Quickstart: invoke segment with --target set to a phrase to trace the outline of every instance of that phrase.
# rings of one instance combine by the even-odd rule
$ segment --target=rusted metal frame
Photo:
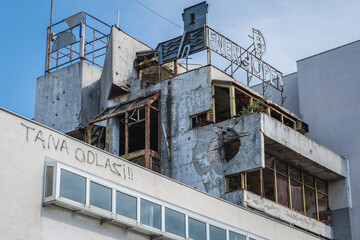
[[[109,151],[109,134],[110,128],[109,123],[109,119],[105,119],[107,120],[106,129],[106,140],[105,147],[106,151],[110,152]]]
[[[102,21],[91,15],[86,12],[84,12],[85,17],[88,16],[101,23],[109,27],[110,29],[111,27],[111,26],[107,24]]]
[[[106,55],[106,51],[105,53],[95,56],[95,59],[100,57]]]
[[[104,67],[100,65],[85,58],[84,60],[88,61],[88,62],[92,63],[100,68],[102,68]]]
[[[94,50],[94,53],[106,48],[106,46],[99,48]],[[91,54],[92,54],[92,52],[89,52],[85,53],[85,56]]]
[[[151,159],[150,148],[150,102],[147,102],[145,108],[145,165],[148,169],[152,169]]]
[[[151,105],[150,108],[154,109],[154,110],[159,112],[160,110],[155,107]]]
[[[244,176],[244,189],[247,190],[248,189],[247,184],[247,174],[245,171]]]
[[[71,53],[74,52],[78,54],[79,53],[74,50],[72,50],[72,45],[75,44],[75,43],[72,44],[70,44],[70,48],[66,46],[63,48],[65,48],[71,52]]]
[[[142,150],[138,150],[127,154],[125,154],[120,157],[123,157],[127,159],[132,159],[142,156],[146,155],[145,154],[145,149],[140,149]]]
[[[137,122],[128,123],[129,126],[139,123],[143,122],[146,120],[144,119],[140,120],[135,121]]]
[[[93,45],[92,58],[93,63],[95,59],[94,60],[94,56],[95,52],[94,53],[95,47],[95,31],[93,31],[93,42],[92,43]]]
[[[70,28],[68,28],[55,34],[54,33],[54,37],[55,37],[62,34],[62,33],[66,32],[70,30],[71,31],[75,28],[81,25],[79,24],[76,25]]]
[[[94,123],[102,121],[107,119],[108,118],[114,117],[122,114],[128,111],[131,111],[137,108],[145,107],[146,103],[143,104],[135,107],[136,108],[132,108],[132,106],[136,104],[136,102],[137,102],[147,97],[140,97],[136,99],[135,99],[130,106],[126,109],[122,111],[114,113],[118,108],[129,103],[122,103],[118,105],[110,107],[105,109],[92,120],[88,123]],[[156,100],[159,96],[160,92],[156,92],[153,96],[148,102],[151,101],[151,103]],[[99,117],[102,115],[107,111],[113,110],[111,109],[115,109],[113,111],[106,116],[102,117]]]
[[[128,126],[129,128],[128,123],[128,113],[126,110],[125,115],[125,155],[124,153],[126,159],[129,153],[129,131]]]
[[[85,41],[85,45],[92,45],[92,46],[96,43],[94,42],[100,41],[104,44],[106,45],[108,44],[107,40],[106,42],[101,39],[106,38],[110,35],[108,34],[109,35],[105,35],[99,38],[97,38],[94,34],[93,37],[93,41],[87,42],[89,41]],[[94,29],[93,31],[95,31]]]
[[[239,58],[247,52],[254,44],[254,43],[250,45],[244,52],[240,54]],[[226,66],[225,71],[231,66],[232,68],[233,61],[231,61],[231,63],[227,68]],[[240,67],[238,64],[237,67],[233,72],[233,75]]]
[[[245,173],[241,173],[241,189],[245,189]]]
[[[288,163],[287,165],[288,181],[288,191],[289,207],[290,209],[294,209],[292,207],[292,193],[291,184],[290,171],[290,167]]]
[[[256,77],[264,83],[269,85],[277,90],[281,92],[281,90],[277,87],[276,87],[269,83],[264,79],[263,79],[255,74],[251,72],[240,64],[237,64],[235,63],[238,67],[235,71],[240,67],[252,75]],[[231,43],[237,45],[241,50],[245,50],[244,51],[243,53],[247,52],[249,56],[249,54],[253,56],[261,61],[265,64],[272,68],[273,69],[281,74],[283,74],[275,68],[273,67],[269,64],[261,59],[257,58],[253,53],[248,51],[239,45],[235,43],[229,39],[228,39]],[[232,62],[232,60],[230,60],[222,55],[216,51],[212,49],[209,47],[206,48],[210,49],[222,57]],[[224,37],[225,37],[216,31],[207,26],[206,27],[210,29],[214,32]]]
[[[55,67],[49,69],[48,71],[50,71],[56,68],[58,68],[71,62],[69,60],[68,62],[61,64]],[[81,58],[77,58],[75,59],[71,60],[74,61],[79,59]]]
[[[93,134],[91,134],[93,126],[89,124],[88,124],[87,128],[86,132],[87,130],[87,139],[86,139],[88,144],[91,144],[91,135]]]
[[[75,42],[69,45],[73,45],[79,43],[80,43],[80,41],[77,41]],[[59,50],[55,50],[49,53],[52,54],[56,52],[57,51]],[[67,46],[64,46],[64,48],[68,48],[66,49],[70,50]],[[78,54],[80,54],[74,50],[72,50],[74,52]]]
[[[318,179],[314,178],[315,186],[315,195],[316,211],[316,218],[319,222],[319,211],[318,196],[317,184],[317,180]]]
[[[235,91],[233,86],[232,85],[229,89],[230,103],[230,116],[232,117],[236,117],[236,106]]]
[[[87,27],[97,32],[98,33],[103,35],[104,36],[108,35],[98,30],[93,27],[89,26],[91,25],[85,24],[85,27]]]
[[[213,118],[213,122],[216,123],[216,120],[215,111],[216,113],[215,108],[215,86],[216,85],[212,84],[212,107],[213,115],[212,113]]]
[[[305,216],[306,214],[306,205],[305,192],[304,177],[304,172],[305,171],[301,170],[301,174],[302,184],[301,182],[302,188],[302,192],[303,206],[303,210]]]

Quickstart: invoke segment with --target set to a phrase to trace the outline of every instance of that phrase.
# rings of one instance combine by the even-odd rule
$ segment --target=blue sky
[[[226,36],[230,39],[244,47],[250,45],[251,41],[248,37],[253,27],[261,30],[266,40],[267,46],[267,52],[263,59],[284,73],[288,74],[296,71],[296,60],[304,58],[360,39],[360,0],[316,0],[290,1],[286,0],[270,1],[261,0],[257,1],[241,0],[209,0],[210,7],[209,14],[209,26]],[[0,107],[4,108],[29,118],[34,117],[35,103],[36,79],[44,74],[46,39],[46,29],[49,25],[50,7],[50,0],[36,0],[30,1],[15,0],[11,1],[3,1],[0,10],[0,25],[1,29],[0,38]],[[182,34],[182,29],[170,24],[132,0],[54,0],[54,23],[81,11],[85,11],[111,25],[116,23],[117,8],[120,9],[120,28],[131,35],[152,47],[156,47],[159,42],[164,41]],[[200,2],[200,0],[137,0],[144,4],[177,24],[182,25],[181,14],[184,8]]]

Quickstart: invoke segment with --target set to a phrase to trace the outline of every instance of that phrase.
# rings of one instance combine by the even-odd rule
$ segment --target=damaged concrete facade
[[[220,199],[263,218],[276,220],[273,232],[280,231],[285,225],[298,233],[291,239],[355,239],[352,226],[346,231],[341,227],[343,222],[352,222],[348,159],[338,154],[306,136],[309,126],[298,117],[299,101],[291,101],[294,110],[290,110],[263,96],[222,70],[210,64],[193,69],[173,61],[160,65],[159,52],[130,36],[116,27],[112,27],[102,70],[82,60],[46,74],[38,79],[37,86],[35,121],[77,138],[117,156]],[[256,222],[251,222],[256,230],[256,236],[245,239],[281,239],[281,234],[275,235]],[[161,193],[168,190],[171,195],[170,189],[162,189]],[[190,30],[196,37],[196,30]],[[228,237],[224,239],[243,239]]]

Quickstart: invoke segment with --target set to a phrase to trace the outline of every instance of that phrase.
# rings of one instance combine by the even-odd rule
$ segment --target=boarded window
[[[274,174],[273,170],[271,170],[267,168],[263,169],[263,179],[264,193],[264,197],[270,200],[275,201],[275,193]]]
[[[279,203],[287,207],[289,207],[289,201],[288,182],[288,178],[283,176],[279,174],[277,176],[277,187],[278,203]]]

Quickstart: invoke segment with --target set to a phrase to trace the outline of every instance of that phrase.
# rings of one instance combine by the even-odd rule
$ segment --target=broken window
[[[108,152],[110,144],[115,153],[118,148],[118,154],[123,157],[142,166],[146,167],[155,171],[161,172],[160,138],[160,98],[159,100],[160,92],[158,92],[153,95],[139,98],[130,102],[120,104],[106,109],[99,115],[89,122],[89,126],[87,132],[87,140],[89,144],[96,131],[94,131],[95,126],[106,123],[106,127],[103,127],[104,131],[102,138],[104,138],[105,148]],[[117,134],[118,139],[112,140]],[[109,134],[113,137],[111,139],[108,134]]]
[[[204,126],[208,124],[212,123],[212,114],[210,110],[194,115],[190,116],[190,128],[192,129],[200,126]]]
[[[213,99],[214,97],[214,102],[215,114],[216,122],[220,122],[231,118],[230,105],[230,87],[226,87],[214,86],[214,93]]]
[[[250,105],[251,98],[247,95],[244,93],[243,93],[237,89],[235,89],[235,98],[236,112],[236,116],[242,116],[242,113],[244,109]]]
[[[247,190],[259,195],[260,195],[260,170],[256,170],[258,171],[248,172],[247,171],[246,176]]]
[[[296,211],[310,217],[329,225],[331,224],[331,218],[329,208],[329,198],[327,188],[327,182],[313,176],[309,173],[266,154],[265,157],[265,168],[255,171],[234,174],[226,176],[227,192],[231,192],[245,189]]]
[[[231,192],[241,190],[243,185],[243,174],[241,173],[237,173],[232,175],[226,176],[227,186],[227,192]]]

